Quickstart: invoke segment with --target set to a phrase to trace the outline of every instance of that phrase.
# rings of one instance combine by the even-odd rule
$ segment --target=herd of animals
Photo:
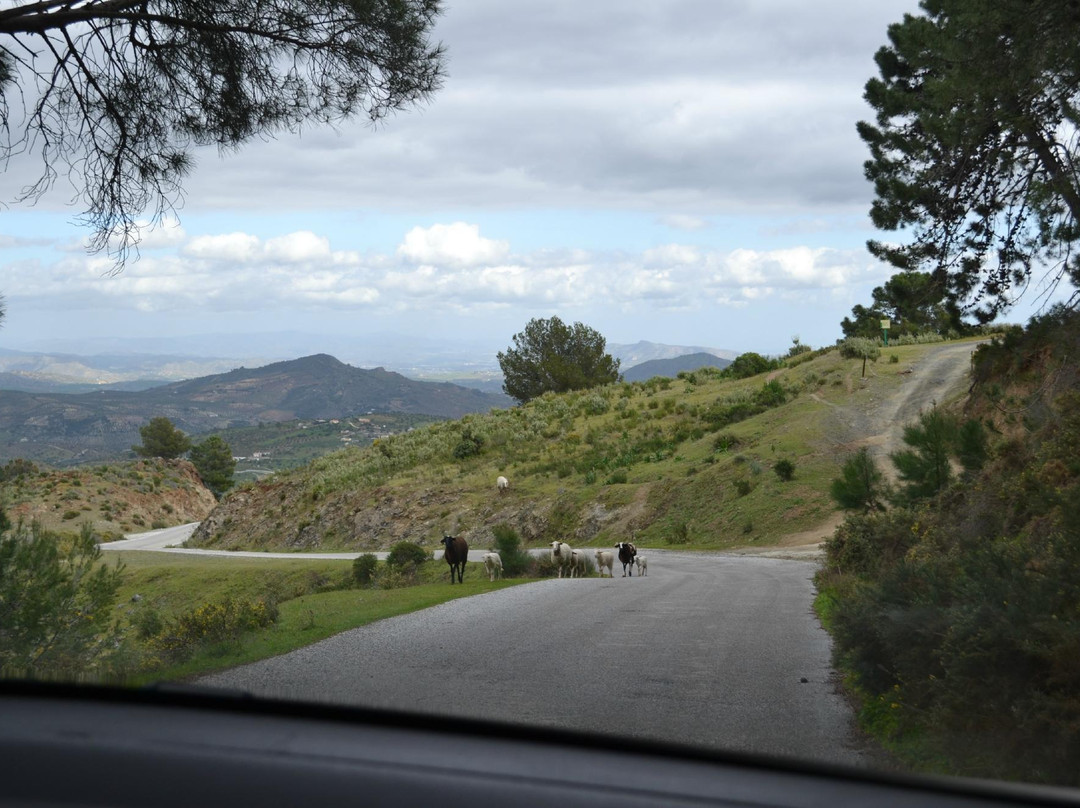
[[[602,578],[606,569],[608,577],[613,577],[613,565],[617,556],[623,567],[623,577],[632,576],[636,566],[639,576],[648,576],[647,556],[638,554],[636,546],[630,542],[620,542],[613,546],[618,553],[597,548],[594,553],[599,574]],[[552,541],[551,546],[551,558],[560,579],[566,574],[570,579],[587,572],[586,551],[572,548],[564,542]],[[445,535],[441,541],[444,546],[443,557],[450,567],[450,583],[462,582],[464,568],[468,558],[468,544],[464,538]],[[501,576],[503,568],[501,557],[497,552],[490,551],[483,555],[482,560],[490,582]]]
[[[551,559],[561,579],[566,571],[571,579],[587,572],[586,551],[572,548],[564,542],[554,540],[551,544]],[[444,546],[444,559],[450,567],[450,583],[462,582],[465,565],[468,559],[468,544],[464,538],[445,535],[441,541]],[[632,576],[636,566],[639,576],[648,576],[647,557],[638,554],[636,546],[630,542],[619,542],[613,546],[623,569],[623,577]],[[602,578],[606,569],[608,577],[612,577],[616,553],[596,548],[594,554],[599,573]],[[490,582],[501,576],[503,568],[501,557],[495,552],[486,552],[482,558]],[[499,476],[496,481],[497,490],[501,496],[509,489],[509,482],[505,476]]]

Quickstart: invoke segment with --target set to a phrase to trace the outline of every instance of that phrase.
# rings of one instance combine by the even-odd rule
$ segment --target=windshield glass
[[[180,18],[0,1],[4,207],[0,229],[0,664],[5,676],[130,685],[179,682],[276,698],[469,717],[875,769],[1080,786],[1080,563],[1075,289],[1080,189],[1075,168],[1080,18],[1063,4],[944,2],[528,2],[270,3],[240,25],[243,3]]]

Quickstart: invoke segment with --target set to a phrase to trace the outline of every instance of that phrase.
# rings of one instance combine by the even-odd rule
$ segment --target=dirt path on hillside
[[[843,449],[853,451],[863,446],[868,446],[880,469],[890,483],[897,481],[894,465],[889,461],[889,455],[903,448],[903,428],[918,419],[919,413],[938,403],[944,403],[963,393],[968,386],[972,354],[979,343],[965,342],[937,346],[904,371],[905,377],[899,388],[884,397],[870,397],[848,406],[836,405],[815,394],[813,398],[831,408],[831,418],[827,425],[830,440]],[[804,560],[813,560],[821,556],[820,544],[830,537],[844,517],[837,512],[819,526],[807,531],[785,535],[771,548],[751,548],[734,552],[738,554]]]

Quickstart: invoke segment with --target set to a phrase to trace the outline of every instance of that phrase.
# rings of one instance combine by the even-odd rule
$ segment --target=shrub
[[[615,470],[607,479],[607,484],[627,484],[628,476],[626,469],[620,469]]]
[[[882,501],[886,494],[883,477],[867,447],[863,447],[845,462],[841,469],[841,476],[832,481],[830,491],[833,498],[843,509],[862,509],[868,512],[883,508]]]
[[[187,658],[205,646],[225,642],[237,642],[243,633],[267,626],[277,620],[278,614],[277,605],[266,599],[241,599],[226,597],[221,600],[206,603],[182,614],[149,640],[148,647],[165,661],[176,662]]]
[[[501,557],[504,575],[509,576],[518,576],[523,574],[531,567],[532,559],[528,552],[522,549],[517,532],[508,524],[502,523],[493,527],[494,549]]]
[[[735,481],[735,488],[737,493],[740,497],[748,495],[752,489],[751,482],[747,479],[743,478]]]
[[[352,565],[352,571],[353,577],[356,583],[362,586],[367,586],[371,584],[374,578],[379,559],[373,554],[367,553],[359,556],[355,559]]]
[[[690,532],[688,523],[684,520],[679,520],[674,524],[668,537],[668,544],[680,545],[689,543],[690,537]]]
[[[403,541],[394,545],[389,552],[386,562],[389,567],[403,571],[412,572],[432,556],[422,547],[410,541]]]
[[[21,523],[13,529],[0,511],[0,668],[13,674],[38,676],[65,675],[91,676],[107,661],[120,640],[113,625],[113,603],[121,581],[122,567],[101,563],[101,551],[89,525],[83,525],[78,536],[64,542],[55,534],[34,523],[28,528]]]
[[[66,510],[62,516],[62,520],[67,521],[72,520],[76,518],[80,515],[80,512],[76,510]]]
[[[790,481],[794,478],[795,472],[795,466],[793,462],[785,458],[778,461],[774,464],[773,469],[780,480],[785,482]]]
[[[713,447],[715,451],[724,452],[734,448],[741,444],[737,436],[730,432],[726,432],[717,435],[713,441]]]

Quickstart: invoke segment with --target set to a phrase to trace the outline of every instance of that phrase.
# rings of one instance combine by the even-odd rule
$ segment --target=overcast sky
[[[199,153],[178,220],[145,236],[140,260],[109,278],[107,257],[86,255],[65,188],[35,206],[0,207],[0,286],[9,307],[0,347],[32,348],[56,337],[89,346],[98,338],[290,330],[326,335],[328,342],[392,332],[505,348],[531,318],[555,315],[592,326],[613,343],[649,341],[781,354],[795,335],[816,347],[840,337],[839,321],[892,274],[865,251],[871,190],[861,173],[866,154],[854,125],[871,114],[861,97],[888,24],[917,9],[916,0],[745,0],[451,0],[435,34],[448,49],[446,86],[424,107],[392,118],[375,130],[361,123],[253,143],[234,154]],[[1,187],[8,202],[27,167],[15,163]]]

